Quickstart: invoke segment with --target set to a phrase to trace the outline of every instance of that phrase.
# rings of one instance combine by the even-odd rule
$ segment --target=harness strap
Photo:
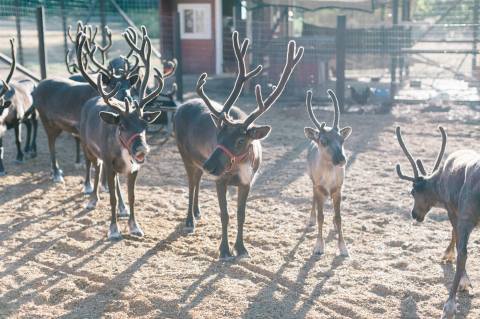
[[[119,131],[119,138],[122,145],[129,151],[130,149],[131,144],[136,137],[140,136],[140,134],[138,133],[133,134],[125,143],[125,141]]]
[[[224,153],[230,160],[230,165],[226,172],[228,172],[232,171],[235,167],[249,156],[252,148],[251,144],[245,152],[238,155],[233,154],[233,153],[224,146],[220,144],[217,144],[216,149],[219,149],[224,152]]]

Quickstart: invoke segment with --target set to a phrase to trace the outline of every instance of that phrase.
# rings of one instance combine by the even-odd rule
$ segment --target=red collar
[[[119,139],[124,148],[126,148],[130,153],[130,147],[132,143],[135,138],[141,135],[140,133],[136,133],[129,137],[127,141],[125,141],[120,132],[119,130]]]
[[[249,146],[245,152],[238,155],[233,154],[233,153],[224,146],[220,144],[217,144],[216,149],[219,149],[223,151],[226,156],[230,159],[230,165],[226,170],[225,172],[230,172],[240,163],[246,159],[250,154],[253,145],[249,145]]]

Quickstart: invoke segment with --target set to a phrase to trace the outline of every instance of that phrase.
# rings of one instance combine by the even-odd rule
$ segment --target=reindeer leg
[[[26,136],[26,141],[24,149],[24,153],[28,156],[30,154],[31,148],[30,149],[31,142],[32,128],[32,124],[30,119],[27,119],[24,123],[26,127],[27,131]]]
[[[117,174],[116,179],[116,191],[118,199],[118,207],[117,205],[118,211],[118,218],[121,219],[125,219],[129,218],[129,211],[126,207],[121,189],[119,180],[119,176]]]
[[[98,161],[94,164],[95,168],[95,173],[94,186],[93,190],[90,194],[90,200],[88,204],[87,205],[87,210],[91,210],[95,209],[99,199],[99,187],[98,189],[99,181],[99,177],[101,173],[102,169],[102,165],[98,163]],[[90,181],[90,167],[92,162],[91,161],[87,159],[86,161],[88,172],[88,181]]]
[[[325,251],[325,244],[323,236],[323,229],[324,217],[323,208],[325,200],[325,196],[317,186],[314,191],[314,195],[316,203],[317,209],[317,221],[318,233],[316,243],[314,249],[314,254],[319,255],[323,255]]]
[[[110,196],[111,214],[111,222],[108,234],[108,238],[111,240],[118,240],[122,238],[122,236],[118,228],[117,219],[116,206],[117,208],[117,201],[115,187],[115,182],[116,174],[111,166],[103,163],[103,167],[106,172],[109,189]]]
[[[220,247],[220,260],[228,260],[234,257],[232,254],[229,247],[228,236],[228,227],[229,219],[227,203],[226,195],[227,191],[227,184],[223,181],[217,181],[216,186],[218,200],[221,214],[222,232],[222,237]]]
[[[23,163],[24,161],[24,153],[22,152],[21,145],[21,127],[20,123],[18,123],[14,126],[15,136],[15,141],[17,149],[17,153],[16,162],[19,163]]]
[[[129,230],[131,235],[136,236],[142,237],[144,236],[144,232],[143,231],[137,223],[135,217],[134,205],[135,203],[135,185],[138,172],[139,171],[136,171],[128,175],[128,196],[130,212],[130,216],[128,222]]]
[[[240,185],[238,188],[238,196],[237,202],[238,200],[237,209],[237,220],[238,228],[236,240],[234,247],[238,257],[249,257],[248,251],[246,249],[244,245],[243,236],[243,230],[245,219],[245,214],[246,204],[250,188],[250,185]]]
[[[195,183],[194,192],[193,212],[196,220],[200,220],[201,218],[201,212],[198,203],[198,197],[200,188],[200,182],[203,172],[202,170],[196,170],[194,174],[194,185]]]
[[[196,169],[193,167],[187,164],[185,164],[186,171],[187,171],[189,187],[189,198],[187,216],[185,227],[186,232],[189,233],[193,233],[195,229],[195,223],[193,215],[194,206],[195,188],[195,184],[196,180],[195,177],[195,173]]]
[[[62,183],[64,182],[62,169],[61,171],[59,168],[56,159],[55,143],[56,139],[59,135],[62,132],[59,130],[45,127],[47,132],[49,151],[50,151],[53,180],[56,183]]]
[[[458,237],[457,246],[457,251],[456,270],[454,280],[451,288],[449,293],[449,297],[447,301],[444,306],[443,311],[442,319],[453,318],[456,311],[456,294],[460,283],[463,276],[464,276],[467,257],[467,247],[469,236],[475,225],[476,224],[470,221],[460,220],[462,221],[458,221],[457,230]]]
[[[105,170],[102,170],[101,181],[101,191],[105,193],[109,193],[109,189],[108,185],[107,176]]]
[[[81,158],[81,154],[80,156],[81,150],[81,145],[80,140],[78,137],[74,137],[76,146],[76,154],[75,165],[74,163],[75,168],[80,168],[82,167]]]
[[[349,253],[346,245],[344,240],[341,222],[341,212],[340,208],[341,204],[341,190],[338,190],[338,191],[332,194],[332,198],[334,209],[335,214],[334,217],[334,222],[336,230],[338,234],[338,245],[340,252],[341,256],[349,256]]]
[[[307,227],[311,227],[315,226],[316,222],[316,203],[315,194],[315,189],[313,189],[313,193],[312,206],[310,214],[310,216],[309,220],[307,224]]]
[[[447,263],[453,263],[455,260],[455,252],[456,236],[456,232],[455,227],[452,227],[452,231],[450,243],[449,244],[443,255],[442,260]]]
[[[85,156],[85,163],[86,173],[84,183],[84,191],[83,191],[85,195],[91,194],[93,192],[93,188],[91,184],[91,166],[92,162]],[[100,175],[101,168],[100,170],[98,167],[99,165],[95,165],[95,181],[97,177],[97,170]]]
[[[33,135],[32,137],[30,149],[31,155],[30,153],[30,158],[35,158],[37,155],[36,139],[37,139],[38,124],[37,113],[35,109],[32,114],[32,118],[31,119]]]
[[[0,176],[5,176],[6,174],[3,164],[4,152],[3,143],[3,139],[4,138],[0,137]]]

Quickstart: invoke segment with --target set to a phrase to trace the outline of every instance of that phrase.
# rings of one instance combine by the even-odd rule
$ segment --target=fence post
[[[390,95],[390,99],[392,104],[396,93],[397,86],[396,85],[397,59],[397,43],[392,42],[390,45],[391,57],[391,65],[390,70],[391,76]],[[393,23],[392,27],[393,37],[398,36],[398,32],[397,28],[398,22],[398,10],[399,0],[393,0],[392,5],[392,23]]]
[[[105,28],[107,24],[106,20],[105,7],[105,0],[100,0],[99,2],[100,16],[100,20],[102,36],[102,46],[105,46],[107,43],[107,36]]]
[[[63,29],[64,51],[66,55],[68,50],[67,33],[67,22],[65,12],[65,5],[64,0],[61,0],[60,3],[61,14],[62,20],[62,27]]]
[[[336,93],[339,104],[340,112],[343,113],[345,109],[344,107],[345,95],[345,75],[346,39],[346,16],[337,16],[336,41]]]
[[[478,30],[479,16],[479,0],[474,0],[473,17],[473,39],[472,48],[474,52],[472,57],[472,71],[475,71],[477,65],[476,61],[477,57],[477,55],[475,52],[477,49]]]
[[[179,101],[183,101],[183,75],[182,50],[181,46],[182,44],[181,40],[180,21],[180,14],[178,11],[175,16],[174,27],[174,55],[177,60],[177,66],[175,74],[175,79],[177,86],[177,98]]]
[[[21,8],[20,0],[15,0],[15,13],[16,29],[18,50],[17,50],[19,58],[20,65],[24,65],[23,47],[22,43],[21,24],[21,17],[20,6]]]
[[[47,60],[45,42],[45,14],[43,6],[38,6],[36,12],[37,28],[39,47],[38,45],[39,51],[39,59],[41,75],[41,78],[44,79],[47,77]]]

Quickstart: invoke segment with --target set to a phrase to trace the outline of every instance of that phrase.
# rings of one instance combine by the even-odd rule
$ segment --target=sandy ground
[[[448,113],[419,113],[419,106],[397,106],[391,115],[344,115],[340,124],[353,126],[353,134],[346,144],[349,159],[342,211],[345,235],[351,258],[338,257],[330,203],[326,209],[326,255],[319,257],[312,256],[316,230],[305,228],[311,204],[311,184],[305,173],[306,143],[302,128],[309,124],[303,103],[293,105],[277,105],[259,122],[272,124],[274,130],[264,143],[264,160],[261,173],[248,201],[245,240],[251,259],[219,263],[220,219],[212,179],[203,180],[200,200],[203,217],[193,235],[186,235],[183,229],[187,205],[186,175],[174,141],[159,147],[152,138],[153,150],[140,174],[137,190],[138,220],[147,235],[142,240],[126,237],[117,243],[106,239],[109,216],[108,197],[105,193],[99,207],[91,212],[84,210],[87,200],[81,193],[83,170],[74,168],[74,139],[65,135],[57,143],[60,163],[65,173],[65,186],[51,183],[45,134],[40,127],[39,157],[20,165],[14,164],[14,145],[12,132],[7,133],[5,162],[9,175],[0,179],[0,317],[128,318],[439,318],[454,274],[454,266],[441,264],[441,256],[448,243],[451,228],[445,212],[434,209],[421,224],[412,221],[409,214],[412,203],[409,183],[398,180],[393,165],[398,161],[407,164],[394,136],[394,126],[401,124],[407,141],[415,155],[423,158],[430,170],[440,145],[437,124],[445,125],[449,136],[447,151],[477,146],[480,135],[477,112],[461,105]],[[470,239],[468,269],[474,288],[468,293],[459,293],[459,318],[480,318],[480,301],[479,236],[475,231]],[[232,190],[230,194],[230,243],[236,234],[235,194]],[[329,109],[318,114],[330,122],[331,113]],[[126,233],[126,223],[122,221],[122,231]]]

